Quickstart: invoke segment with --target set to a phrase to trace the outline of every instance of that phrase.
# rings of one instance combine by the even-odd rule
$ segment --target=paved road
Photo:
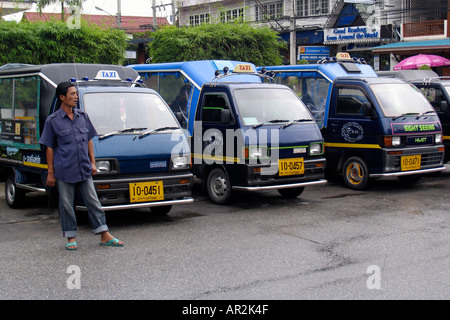
[[[377,180],[369,191],[354,191],[344,187],[336,181],[331,181],[325,186],[309,188],[295,200],[282,199],[276,192],[240,193],[232,206],[219,206],[211,203],[195,189],[196,203],[182,207],[174,207],[167,217],[154,217],[146,210],[108,213],[107,220],[113,235],[125,241],[126,246],[122,248],[103,247],[98,245],[99,238],[91,234],[88,222],[84,215],[80,214],[79,249],[75,252],[64,251],[65,239],[59,237],[58,212],[46,207],[46,197],[28,196],[25,209],[13,210],[5,205],[3,185],[0,190],[0,299],[125,299],[216,300],[253,299],[261,300],[340,299],[450,299],[450,282],[448,274],[450,263],[450,201],[447,195],[450,188],[450,171],[438,176],[426,177],[415,186],[405,186],[395,180]],[[68,289],[79,284],[81,289]]]

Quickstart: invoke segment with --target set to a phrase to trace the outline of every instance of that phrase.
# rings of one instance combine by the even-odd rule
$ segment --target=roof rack
[[[239,75],[248,75],[257,76],[261,78],[262,79],[269,79],[270,82],[274,83],[275,81],[271,75],[266,75],[265,72],[265,68],[262,69],[260,73],[254,72],[239,72],[235,71],[229,72],[229,68],[228,67],[224,67],[222,71],[223,73],[222,75],[220,70],[216,70],[214,74],[215,74],[215,76],[210,82],[211,87],[216,85],[218,80],[226,77],[234,75],[234,76]]]
[[[450,76],[440,76],[438,77],[434,77],[424,78],[423,81],[424,84],[429,84],[434,80],[450,80]]]

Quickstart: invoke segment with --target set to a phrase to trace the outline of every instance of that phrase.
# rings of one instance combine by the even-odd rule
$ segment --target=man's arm
[[[92,167],[92,175],[93,175],[97,174],[96,161],[95,162],[94,148],[92,138],[88,143],[88,153]]]
[[[47,181],[47,185],[51,187],[54,187],[56,182],[54,174],[54,167],[53,163],[54,155],[54,151],[52,148],[48,147],[46,149],[46,156],[48,168]]]

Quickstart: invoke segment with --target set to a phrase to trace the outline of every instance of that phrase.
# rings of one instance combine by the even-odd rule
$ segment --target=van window
[[[336,110],[336,114],[347,115],[363,115],[363,109],[362,107],[364,102],[369,102],[363,91],[357,88],[339,88],[338,90]]]
[[[428,111],[434,111],[428,100],[424,96],[417,87],[411,84],[403,83],[397,84],[373,84],[371,87],[382,108],[384,115],[388,117],[395,117],[404,114],[421,114]]]
[[[279,88],[265,88],[259,89],[239,89],[234,91],[237,105],[243,124],[249,126],[273,122],[273,123],[282,122],[290,122],[296,120],[313,120],[309,112],[305,106],[291,90]]]
[[[223,109],[229,109],[229,105],[227,99],[226,94],[222,93],[218,93],[216,94],[205,94],[203,101],[202,108],[202,113],[201,118],[203,122],[210,123],[221,123],[221,114]]]
[[[327,96],[330,83],[319,74],[314,74],[314,76],[308,77],[303,76],[299,77],[293,75],[276,77],[276,82],[282,84],[286,85],[292,89],[308,108],[313,116],[314,119],[321,128],[323,124]]]
[[[181,112],[184,119],[181,124],[185,129],[187,125],[188,113],[188,107],[187,109],[188,102],[191,97],[191,93],[193,87],[186,77],[179,72],[158,72],[156,73],[149,73],[142,76],[144,83],[147,87],[151,88],[158,92],[169,105],[174,113]]]
[[[422,93],[428,100],[434,108],[437,111],[441,111],[441,102],[445,99],[443,93],[441,89],[437,87],[436,88],[432,87],[433,88],[420,88],[420,89]]]
[[[0,79],[0,134],[0,145],[10,145],[14,143],[38,146],[38,126],[37,119],[38,111],[40,78],[33,76],[23,77],[4,79]]]
[[[99,93],[89,93],[85,94],[83,99],[84,107],[99,135],[132,128],[144,130],[152,130],[164,127],[178,127],[176,120],[160,97],[155,94],[141,93],[108,93],[103,92]]]

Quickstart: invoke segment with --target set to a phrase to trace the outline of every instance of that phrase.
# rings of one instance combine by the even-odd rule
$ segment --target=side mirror
[[[372,119],[376,119],[377,117],[376,110],[375,110],[370,102],[364,102],[362,107],[363,109],[363,116]]]
[[[440,107],[440,111],[443,112],[447,112],[448,110],[448,105],[447,101],[441,101]]]
[[[221,112],[220,117],[221,115],[220,121],[221,119],[221,123],[230,123],[232,122],[231,111],[228,109],[222,109]]]

